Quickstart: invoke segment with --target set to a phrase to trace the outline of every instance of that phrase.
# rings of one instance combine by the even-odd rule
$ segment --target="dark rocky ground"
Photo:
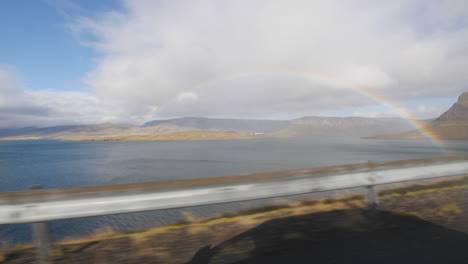
[[[238,264],[279,263],[378,263],[384,264],[407,263],[468,263],[468,235],[436,225],[413,216],[403,215],[387,211],[354,209],[349,209],[304,215],[272,220],[245,232],[213,248],[203,247],[189,263],[193,264],[212,263],[234,263]]]

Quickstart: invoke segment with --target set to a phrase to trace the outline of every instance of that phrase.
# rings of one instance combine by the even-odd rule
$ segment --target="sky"
[[[468,90],[468,0],[397,0],[391,1],[357,0],[344,1],[334,0],[166,0],[5,0],[0,2],[0,128],[112,122],[138,124],[153,120],[189,116],[232,118],[291,119],[309,115],[340,116],[395,117],[400,111],[416,119],[435,118],[450,107],[461,93]]]

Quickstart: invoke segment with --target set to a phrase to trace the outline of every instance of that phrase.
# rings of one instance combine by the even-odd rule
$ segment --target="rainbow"
[[[215,78],[203,81],[193,86],[192,89],[195,90],[208,86],[214,85],[218,83],[232,80],[236,80],[249,77],[263,75],[287,75],[295,77],[307,78],[312,81],[317,82],[324,83],[332,86],[336,86],[350,89],[370,99],[388,109],[406,121],[433,144],[446,154],[447,152],[443,142],[427,128],[414,119],[403,109],[391,103],[383,97],[374,92],[372,92],[353,84],[343,82],[337,79],[323,75],[302,71],[286,70],[282,69],[280,70],[267,70],[237,73],[225,75]]]

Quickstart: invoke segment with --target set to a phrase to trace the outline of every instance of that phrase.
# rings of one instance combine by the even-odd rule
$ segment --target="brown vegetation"
[[[240,139],[245,139],[266,138],[262,135],[254,135],[244,134],[232,131],[182,131],[184,132],[179,132],[163,134],[149,135],[129,135],[113,136],[91,137],[74,138],[70,138],[67,140],[76,141],[152,141],[156,140],[160,141],[167,140],[217,140]]]
[[[283,243],[305,241],[303,245],[315,245],[315,251],[320,244],[335,239],[344,241],[348,238],[337,235],[346,230],[351,236],[364,235],[363,240],[357,240],[353,243],[364,248],[365,241],[374,239],[400,241],[400,245],[406,245],[405,238],[419,245],[416,250],[428,251],[432,244],[426,244],[437,236],[443,246],[449,238],[464,244],[466,239],[463,234],[444,229],[445,227],[468,233],[468,225],[466,220],[468,208],[468,177],[402,187],[380,191],[380,208],[395,213],[371,215],[357,208],[366,208],[365,200],[363,195],[352,195],[337,199],[308,200],[301,202],[268,205],[263,207],[243,210],[237,213],[222,214],[203,219],[197,219],[187,213],[184,221],[174,225],[123,233],[117,233],[109,228],[101,228],[88,237],[62,240],[54,245],[52,252],[55,263],[185,263],[197,256],[210,254],[212,263],[245,263],[240,261],[251,261],[246,263],[263,263],[264,252],[276,252],[280,249],[287,249],[304,255],[305,260],[309,251],[295,251]],[[28,247],[3,250],[3,258],[6,263],[30,263],[35,257],[35,251]],[[441,247],[453,254],[456,260],[458,251],[449,242],[450,247]],[[409,218],[403,215],[414,215],[435,224],[431,224],[416,218]],[[389,250],[389,244],[383,244],[381,250]],[[266,247],[262,246],[268,241],[275,242]],[[321,255],[317,253],[313,255],[318,261]],[[378,254],[392,254],[390,250]],[[383,235],[373,237],[376,231]],[[309,239],[318,239],[316,244]],[[311,224],[320,221],[320,225]],[[323,263],[327,263],[325,259],[321,259]],[[207,262],[190,262],[194,263],[209,263]],[[410,232],[402,236],[403,232]],[[250,235],[256,233],[255,238]],[[397,248],[398,244],[391,244]],[[347,246],[352,248],[352,243]],[[380,255],[374,255],[374,259]]]

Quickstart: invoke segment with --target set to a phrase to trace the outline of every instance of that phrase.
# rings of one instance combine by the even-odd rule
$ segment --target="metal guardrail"
[[[393,183],[434,178],[468,173],[468,162],[458,162],[446,164],[422,166],[406,168],[367,171],[317,177],[310,177],[304,176],[251,183],[192,188],[188,189],[165,190],[153,192],[148,191],[124,193],[96,193],[85,196],[73,197],[63,196],[56,198],[51,194],[48,199],[34,199],[28,198],[23,200],[7,201],[0,199],[0,224],[12,224],[41,222],[53,220],[76,218],[157,210],[250,200],[277,197],[360,187],[365,187]]]
[[[123,190],[116,192],[106,190],[87,193],[83,191],[77,195],[58,192],[54,194],[54,190],[40,190],[0,194],[0,224],[36,223],[33,230],[39,243],[42,263],[49,263],[47,229],[43,222],[54,220],[137,212],[223,203],[277,197],[361,187],[367,187],[369,203],[374,206],[377,204],[377,196],[372,187],[379,185],[468,174],[468,162],[459,160],[441,164],[429,165],[421,165],[413,167],[398,168],[372,169],[351,172],[317,176],[305,175],[246,183],[219,185],[204,187],[165,189],[153,191],[149,190]]]

